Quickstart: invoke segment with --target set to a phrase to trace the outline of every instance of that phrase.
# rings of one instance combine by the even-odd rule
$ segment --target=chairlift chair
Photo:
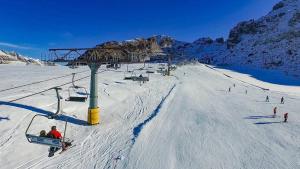
[[[25,135],[29,143],[39,144],[41,145],[45,145],[53,147],[60,148],[62,147],[62,141],[64,142],[65,140],[66,131],[67,127],[67,121],[65,121],[64,129],[63,140],[53,138],[38,136],[40,135],[32,134],[28,133],[28,132],[34,121],[38,116],[45,118],[49,120],[55,120],[55,119],[58,115],[60,112],[61,106],[60,108],[61,103],[60,105],[61,98],[58,91],[62,89],[60,88],[56,87],[52,89],[55,89],[56,91],[58,101],[57,108],[57,112],[52,115],[47,116],[47,115],[36,114],[32,119],[29,124],[26,130]]]
[[[73,75],[72,80],[72,86],[70,86],[68,90],[69,96],[69,97],[66,101],[83,102],[85,102],[86,101],[88,97],[88,93],[85,87],[77,86],[76,86],[74,82],[75,74],[76,73],[71,74]]]
[[[29,130],[35,120],[38,116],[46,118],[50,120],[55,120],[45,115],[40,115],[38,114],[34,116],[30,122],[26,130],[25,135],[29,143],[31,143],[43,145],[59,148],[63,147],[62,146],[62,142],[64,142],[66,133],[67,125],[67,121],[65,121],[65,126],[63,131],[64,131],[63,139],[58,139],[46,137],[41,136],[34,134],[28,133]]]

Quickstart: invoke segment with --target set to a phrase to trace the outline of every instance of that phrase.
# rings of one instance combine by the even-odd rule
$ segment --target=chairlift
[[[39,144],[41,145],[45,145],[53,147],[60,148],[62,147],[62,142],[66,141],[65,140],[66,131],[67,127],[67,121],[65,121],[63,139],[62,141],[59,139],[52,138],[40,136],[35,134],[28,133],[28,132],[36,118],[37,117],[42,117],[48,120],[55,120],[60,112],[61,106],[60,108],[61,97],[58,91],[62,89],[61,88],[55,87],[54,89],[56,90],[57,98],[58,99],[57,110],[54,114],[49,116],[45,115],[37,114],[33,117],[28,126],[25,132],[25,135],[29,143]]]
[[[62,142],[66,141],[65,140],[66,131],[67,127],[67,121],[65,121],[65,126],[63,132],[64,130],[63,138],[62,140],[60,139],[51,138],[29,133],[28,132],[33,123],[38,116],[49,119],[50,120],[56,120],[45,115],[40,115],[38,114],[34,116],[30,122],[29,125],[26,130],[25,135],[29,143],[31,143],[43,145],[59,148],[63,147],[62,146]]]
[[[71,74],[73,75],[72,80],[72,86],[70,86],[68,90],[69,96],[69,98],[65,100],[68,101],[80,102],[84,102],[86,101],[88,97],[88,93],[85,87],[77,86],[76,86],[74,82],[75,74],[76,73]]]
[[[129,76],[129,73],[124,73],[124,80],[132,80],[132,71]]]
[[[149,81],[149,73],[147,76],[143,76],[143,74],[138,75],[140,76],[133,76],[132,79],[133,81],[137,81],[145,83],[147,81]]]

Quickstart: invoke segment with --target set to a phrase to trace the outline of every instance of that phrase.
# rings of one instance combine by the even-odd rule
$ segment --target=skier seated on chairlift
[[[142,74],[140,74],[139,78],[141,78],[139,79],[143,81],[144,84],[145,82]]]
[[[60,139],[62,144],[62,149],[63,151],[67,149],[65,148],[72,145],[71,144],[70,142],[63,142],[62,140],[62,136],[60,132],[56,129],[56,126],[52,126],[51,129],[51,130],[47,135],[47,137],[56,139]]]
[[[46,131],[45,130],[41,130],[40,133],[39,137],[47,137]]]

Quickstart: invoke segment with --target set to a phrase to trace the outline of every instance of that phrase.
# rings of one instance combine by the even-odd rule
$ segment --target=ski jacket
[[[56,130],[51,130],[49,134],[51,135],[56,139],[61,139],[62,137],[61,133]]]

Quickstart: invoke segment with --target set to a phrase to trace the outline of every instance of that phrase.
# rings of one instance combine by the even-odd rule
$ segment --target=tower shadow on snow
[[[11,106],[11,107],[15,107],[32,111],[43,115],[50,116],[54,114],[54,113],[49,111],[38,108],[31,106],[26,105],[17,103],[13,103],[9,102],[0,101],[0,105]],[[60,114],[57,118],[54,119],[62,121],[68,121],[66,122],[71,123],[77,125],[87,126],[87,122],[80,119],[79,119],[65,115]],[[1,118],[0,116],[0,120],[1,122]]]
[[[10,120],[9,117],[0,117],[0,122],[3,120],[8,120],[6,121]]]

